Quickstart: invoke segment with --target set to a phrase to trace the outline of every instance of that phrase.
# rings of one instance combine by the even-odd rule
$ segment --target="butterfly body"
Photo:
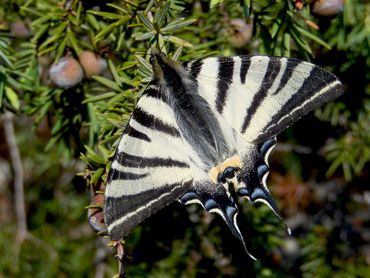
[[[176,200],[184,204],[199,203],[209,212],[220,214],[236,238],[246,247],[236,220],[238,209],[234,200],[235,196],[242,196],[253,202],[265,202],[280,219],[277,208],[266,185],[266,179],[269,171],[268,157],[276,142],[275,136],[300,117],[324,103],[342,94],[341,84],[335,76],[312,64],[294,59],[263,56],[245,56],[210,58],[181,64],[170,59],[161,53],[153,52],[152,59],[154,78],[139,100],[126,129],[118,145],[108,178],[105,196],[105,219],[110,237],[115,240],[121,239],[129,233],[132,228],[163,207]]]

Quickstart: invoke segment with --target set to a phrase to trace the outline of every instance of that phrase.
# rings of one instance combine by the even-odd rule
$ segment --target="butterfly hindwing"
[[[244,248],[247,253],[254,259],[255,259],[249,252],[246,247],[246,245],[237,223],[238,209],[233,199],[233,197],[228,194],[227,190],[222,185],[213,183],[209,181],[205,181],[203,182],[193,183],[193,185],[188,192],[185,193],[179,200],[182,204],[187,205],[194,203],[200,204],[207,212],[217,214],[221,216],[227,225],[234,236],[234,237],[238,239]]]

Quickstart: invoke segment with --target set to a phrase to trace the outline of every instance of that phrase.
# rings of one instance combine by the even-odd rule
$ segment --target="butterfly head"
[[[183,70],[184,70],[182,64],[169,58],[162,52],[155,48],[153,48],[152,47],[149,61],[153,68],[154,76],[155,77],[160,80],[164,80],[168,75],[172,76],[174,72],[179,72]]]

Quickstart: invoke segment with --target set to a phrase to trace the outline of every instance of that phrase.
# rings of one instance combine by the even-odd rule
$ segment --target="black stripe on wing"
[[[258,108],[263,100],[267,97],[269,89],[271,88],[279,72],[281,65],[281,59],[274,57],[270,57],[269,60],[267,69],[262,81],[262,83],[258,91],[255,95],[250,105],[247,109],[245,118],[241,128],[241,131],[243,134],[248,127],[253,116],[255,112]]]
[[[161,120],[153,115],[150,114],[143,110],[139,107],[137,107],[134,111],[132,116],[132,120],[133,119],[142,125],[148,128],[160,131],[174,137],[181,137],[180,132],[174,127],[170,125],[165,123]]]
[[[247,73],[251,63],[250,58],[249,56],[240,56],[241,60],[240,76],[240,80],[242,84],[244,84],[246,79],[246,75]]]
[[[181,185],[180,183],[174,183],[172,184],[166,184],[154,189],[147,189],[144,191],[137,194],[117,197],[107,197],[107,203],[108,207],[111,206],[115,206],[115,213],[116,219],[127,214],[136,210],[142,206],[147,205],[150,201],[158,199],[163,194],[171,191],[171,189]],[[114,221],[108,221],[109,224]]]
[[[310,73],[310,74],[305,80],[298,92],[294,93],[288,101],[272,118],[256,141],[263,141],[281,132],[281,131],[307,113],[319,107],[323,104],[340,96],[344,91],[343,85],[341,84],[336,76],[319,67],[315,66]],[[327,87],[328,90],[324,93],[315,97],[320,91],[325,89]],[[309,100],[311,96],[312,100]],[[306,100],[307,102],[303,105]]]
[[[196,81],[197,77],[201,70],[203,62],[203,60],[199,59],[194,61],[193,61],[190,66],[190,72],[192,76]]]
[[[151,142],[151,140],[148,135],[138,130],[129,124],[131,123],[129,122],[124,132],[124,134],[126,134],[131,137],[138,139],[143,140],[147,142]],[[158,99],[163,99],[163,97],[160,91],[154,84],[150,84],[146,90],[144,91],[142,95],[148,97],[150,97]],[[142,125],[146,126],[145,124]]]
[[[187,163],[169,158],[149,157],[136,156],[134,155],[128,154],[124,152],[122,152],[117,155],[116,159],[122,166],[129,167],[139,168],[154,167],[176,167],[185,168],[190,167]]]
[[[219,65],[218,72],[217,93],[216,104],[216,108],[219,113],[222,114],[224,106],[226,101],[229,88],[229,87],[232,82],[234,67],[234,59],[231,57],[222,57],[218,58],[218,60]]]
[[[114,169],[112,167],[108,180],[109,182],[113,180],[138,180],[143,178],[147,176],[149,174],[139,174],[128,172],[118,171],[120,170]]]
[[[297,66],[303,62],[295,59],[287,59],[287,62],[286,67],[282,76],[278,87],[274,93],[273,91],[273,95],[278,94],[281,90],[287,83],[292,76]]]
[[[163,99],[163,95],[159,89],[154,87],[148,87],[143,93],[142,95],[145,96],[154,98],[159,99]]]
[[[105,205],[105,221],[108,227],[110,238],[113,240],[119,240],[123,238],[137,225],[157,211],[163,208],[177,199],[185,192],[187,191],[191,184],[192,180],[180,183],[165,184],[153,189],[147,189],[138,194],[118,197],[107,197]]]
[[[143,140],[149,142],[151,142],[150,138],[144,133],[141,132],[134,128],[129,124],[128,125],[126,129],[126,133],[128,136]]]

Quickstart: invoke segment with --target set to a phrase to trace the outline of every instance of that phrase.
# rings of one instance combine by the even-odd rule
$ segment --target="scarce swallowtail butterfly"
[[[266,185],[266,179],[269,172],[268,157],[276,142],[276,136],[302,116],[342,94],[343,87],[338,78],[329,72],[313,64],[292,58],[261,56],[244,56],[208,58],[182,63],[176,62],[154,49],[151,56],[154,78],[140,98],[128,124],[118,144],[108,177],[105,195],[105,223],[111,240],[120,240],[127,236],[131,229],[156,212],[177,199],[184,204],[199,203],[207,211],[221,215],[234,236],[239,240],[249,255],[237,222],[238,209],[235,202],[236,196],[242,196],[253,202],[263,202],[281,219],[279,212]]]

